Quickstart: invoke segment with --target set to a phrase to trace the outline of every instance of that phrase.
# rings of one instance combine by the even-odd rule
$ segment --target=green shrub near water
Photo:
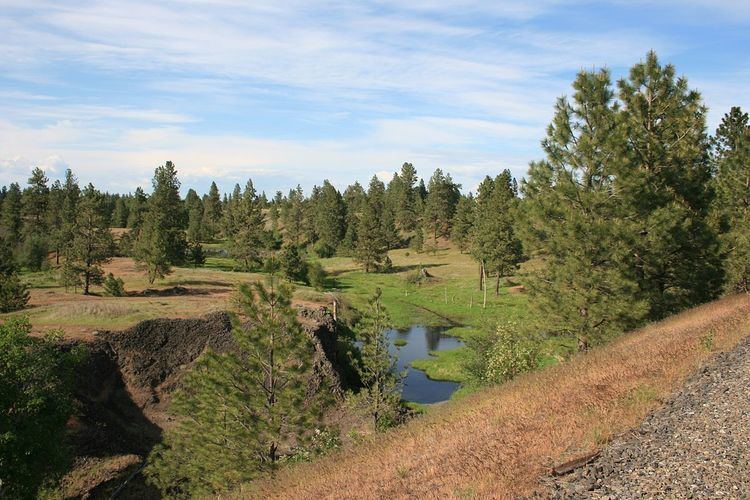
[[[466,366],[467,371],[473,379],[482,384],[498,384],[512,379],[521,373],[532,370],[538,366],[539,354],[538,349],[520,333],[517,325],[510,323],[498,324],[493,332],[472,338],[467,341],[467,345],[472,351],[472,356]]]

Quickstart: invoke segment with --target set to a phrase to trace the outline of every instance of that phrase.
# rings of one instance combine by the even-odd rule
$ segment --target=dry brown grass
[[[504,498],[529,494],[540,488],[539,478],[553,465],[601,447],[611,437],[634,427],[694,371],[717,351],[729,349],[750,333],[750,298],[744,295],[731,297],[699,307],[627,335],[607,346],[541,372],[529,374],[501,387],[485,390],[457,401],[452,401],[405,426],[358,447],[338,452],[316,462],[297,466],[281,472],[272,480],[258,482],[233,493],[232,497],[315,498],[395,498],[420,497]],[[706,336],[713,331],[712,350],[707,349]]]

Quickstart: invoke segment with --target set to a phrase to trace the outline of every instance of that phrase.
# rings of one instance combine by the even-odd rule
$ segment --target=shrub
[[[328,286],[328,275],[320,264],[316,262],[307,265],[307,280],[310,286],[313,286],[315,289],[320,291],[326,289]]]
[[[29,300],[29,293],[25,284],[21,282],[16,273],[6,274],[0,273],[0,313],[5,313],[19,310],[25,307]]]
[[[466,345],[472,350],[472,355],[466,367],[469,374],[478,382],[482,384],[498,384],[510,380],[519,374],[534,369],[538,364],[538,350],[519,331],[516,325],[511,323],[497,325],[495,332],[468,340]]]
[[[24,257],[22,262],[30,271],[39,271],[45,268],[45,264],[47,264],[48,247],[48,243],[46,239],[38,235],[34,235],[27,238],[24,242],[21,254]]]
[[[107,294],[108,294],[114,297],[120,297],[125,296],[124,281],[120,278],[115,276],[110,272],[105,278],[103,282],[103,286]]]
[[[380,272],[385,273],[391,272],[393,268],[393,264],[392,261],[389,256],[386,255],[384,259],[382,264],[380,266]]]
[[[199,267],[203,267],[206,261],[206,255],[201,244],[200,243],[196,243],[189,246],[187,253],[187,262],[195,268]]]
[[[318,241],[314,246],[313,250],[318,257],[323,258],[327,258],[332,257],[335,253],[336,249],[330,245],[322,241]]]
[[[66,448],[63,443],[66,423],[74,409],[72,398],[73,369],[84,351],[77,349],[62,351],[59,346],[60,334],[49,334],[42,339],[34,339],[30,336],[31,326],[27,318],[11,318],[0,325],[0,431],[0,498],[34,498],[42,486],[54,479],[61,473],[66,463]]]

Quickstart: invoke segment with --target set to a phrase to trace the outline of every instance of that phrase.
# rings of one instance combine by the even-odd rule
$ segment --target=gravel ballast
[[[558,498],[750,498],[750,337],[729,352],[719,354],[712,363],[690,377],[684,387],[667,401],[663,407],[650,415],[638,429],[610,443],[594,462],[554,481],[551,495]]]

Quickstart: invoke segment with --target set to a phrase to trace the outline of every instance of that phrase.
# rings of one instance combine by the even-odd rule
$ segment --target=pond
[[[430,351],[439,351],[457,348],[463,346],[463,342],[444,333],[448,329],[444,327],[427,327],[419,325],[414,325],[406,329],[392,329],[385,333],[390,338],[390,351],[398,356],[398,371],[408,368],[402,396],[406,400],[423,404],[429,404],[448,400],[452,394],[458,389],[459,384],[455,382],[430,380],[424,372],[410,366],[413,360],[428,358]],[[395,346],[394,342],[400,339],[407,344],[400,347]]]

